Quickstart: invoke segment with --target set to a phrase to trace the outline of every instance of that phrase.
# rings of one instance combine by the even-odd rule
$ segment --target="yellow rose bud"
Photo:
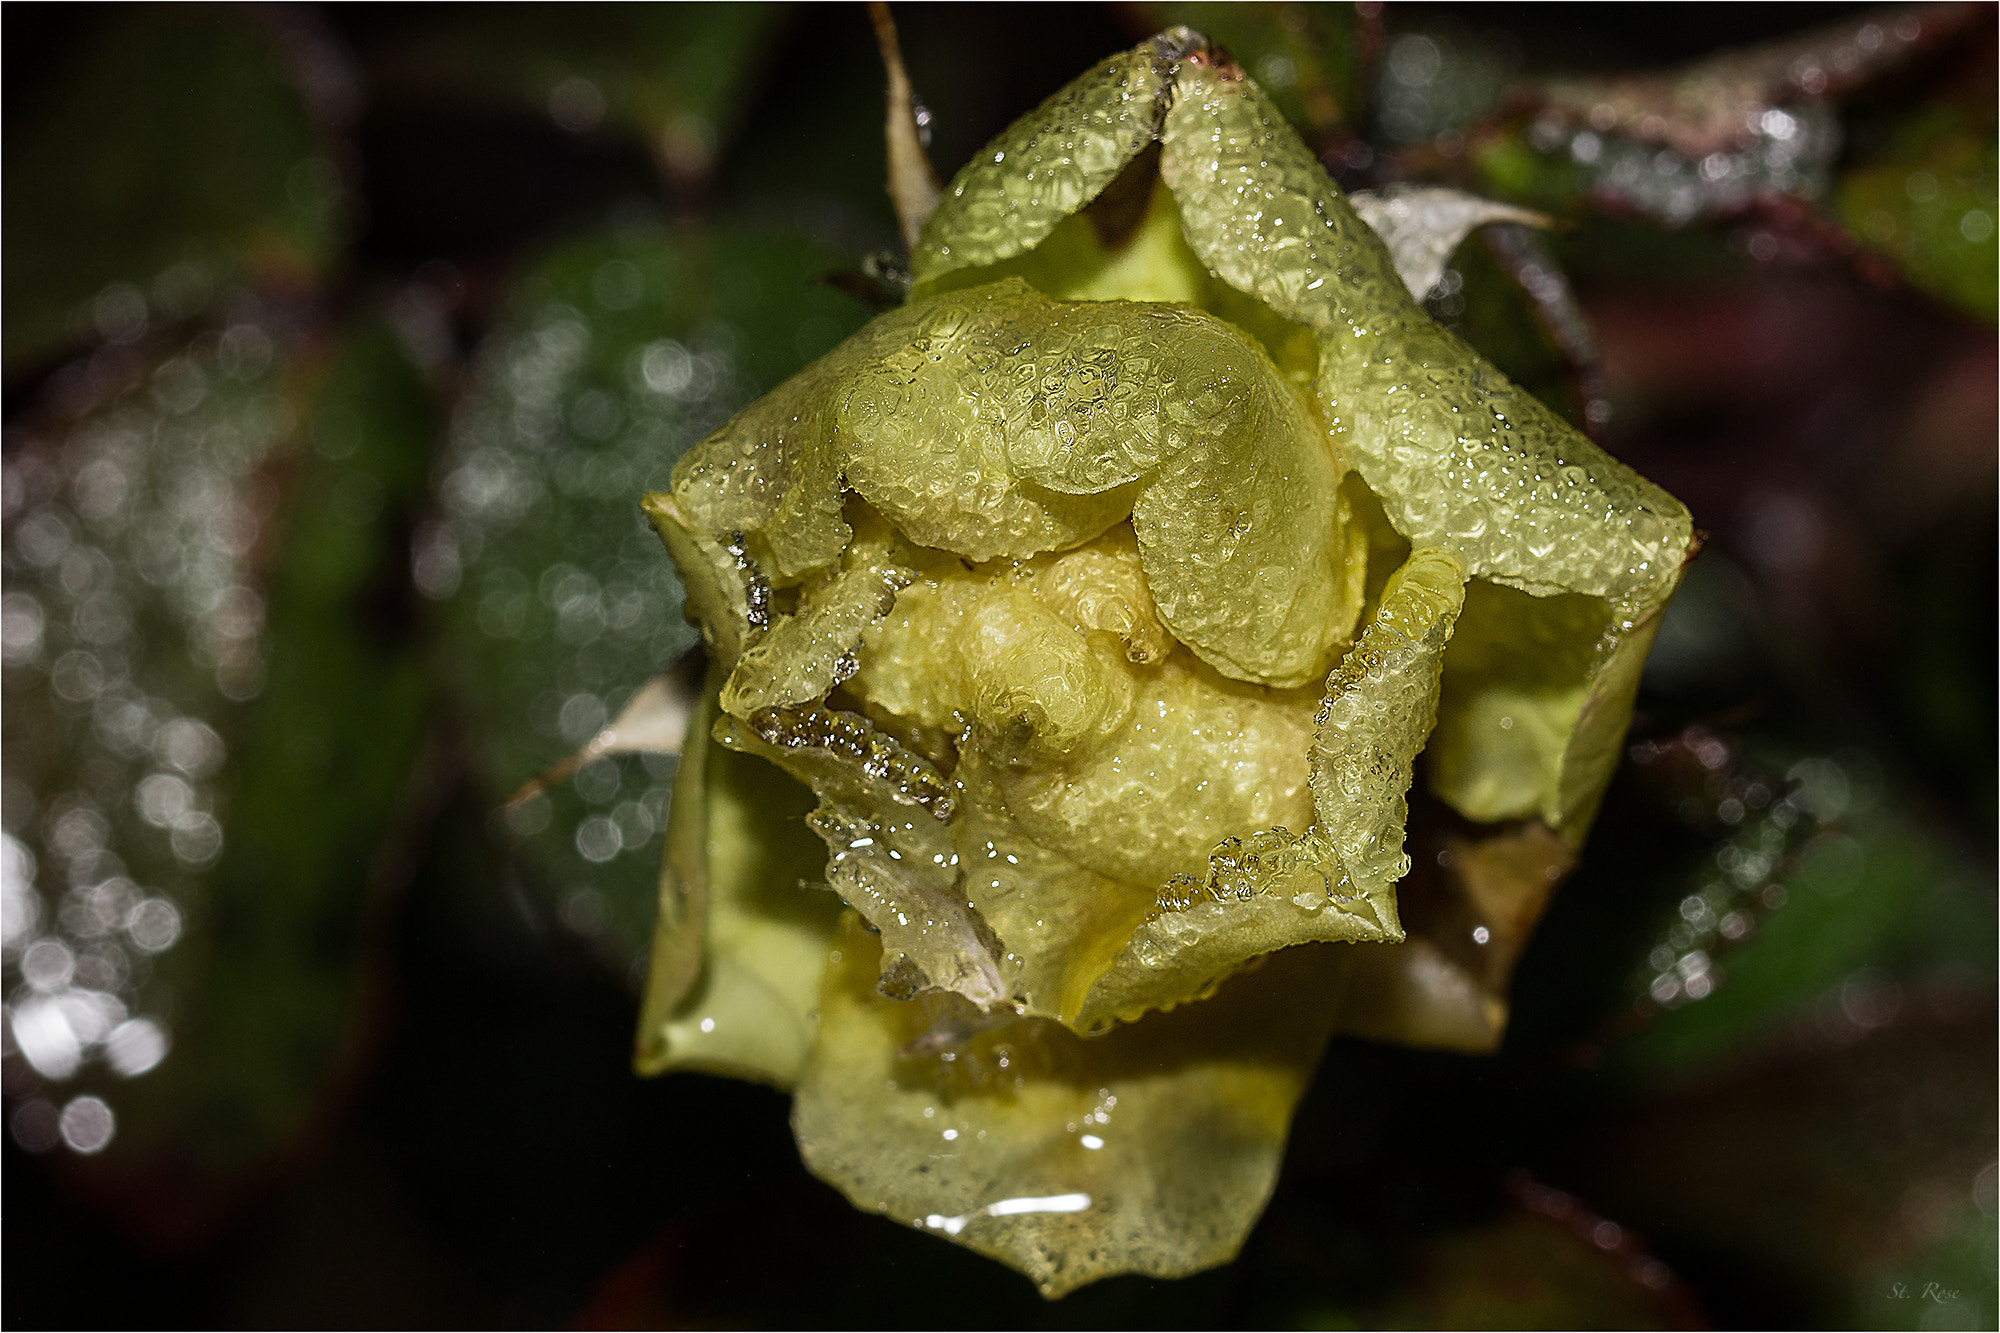
[[[1423,314],[1385,247],[1241,70],[1182,28],[1104,62],[1006,132],[952,182],[913,248],[911,297],[695,446],[645,507],[675,558],[711,655],[711,685],[687,743],[670,823],[660,931],[640,1038],[641,1069],[707,1068],[796,1089],[795,1126],[807,1164],[856,1202],[1013,1263],[1053,1295],[1114,1272],[1182,1275],[1232,1258],[1270,1193],[1293,1106],[1336,1028],[1465,1047],[1496,1039],[1505,1008],[1406,937],[1397,912],[1410,784],[1420,750],[1437,797],[1547,860],[1578,846],[1615,762],[1652,628],[1691,547],[1687,511],[1589,443]]]

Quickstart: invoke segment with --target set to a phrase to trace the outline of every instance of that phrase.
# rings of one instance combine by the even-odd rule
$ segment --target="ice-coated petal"
[[[741,653],[721,690],[721,707],[733,716],[746,717],[759,709],[805,703],[824,698],[830,689],[849,674],[864,630],[890,610],[897,592],[915,576],[896,560],[894,534],[872,522],[868,534],[848,547],[838,568],[824,573],[804,589],[796,612],[776,618],[769,630]]]
[[[1051,302],[1016,279],[918,301],[889,317],[906,335],[894,351],[859,364],[838,387],[836,417],[849,484],[915,542],[977,560],[1028,556],[1086,541],[1129,514],[1132,493],[1122,487],[1152,465],[1161,432],[1159,379],[1146,346],[1145,330],[1162,315]],[[1018,461],[1022,450],[1071,448],[1109,455],[1112,441],[1128,441],[1140,464],[1102,466],[1091,476],[1054,489]]]
[[[827,844],[826,879],[883,934],[886,959],[881,981],[886,990],[904,997],[924,989],[952,990],[985,1009],[1006,1001],[1007,991],[999,969],[997,939],[963,892],[949,829],[957,801],[933,765],[857,715],[816,705],[763,708],[745,720],[722,716],[715,735],[726,747],[767,758],[811,786],[822,802],[808,822]]]
[[[1320,820],[1332,844],[1346,883],[1332,886],[1336,899],[1351,891],[1378,905],[1393,904],[1393,885],[1409,869],[1403,846],[1413,762],[1432,730],[1436,716],[1442,659],[1464,601],[1466,573],[1451,552],[1419,547],[1393,576],[1358,647],[1331,672],[1312,750],[1312,787]]]
[[[834,944],[820,1006],[819,1038],[794,1103],[793,1125],[807,1166],[862,1208],[950,1238],[1023,1271],[1051,1298],[1117,1272],[1179,1277],[1227,1262],[1238,1251],[1274,1185],[1292,1112],[1324,1045],[1341,990],[1341,959],[1323,950],[1294,950],[1225,985],[1213,999],[1088,1040],[1039,1018],[992,1026],[954,996],[895,1003],[876,994],[877,946],[850,916]]]
[[[1155,137],[1170,94],[1176,61],[1197,38],[1186,29],[1174,29],[1104,61],[1010,126],[955,177],[923,228],[911,256],[912,274],[920,288],[961,267],[991,265],[1025,251],[1042,241],[1057,224],[1096,197]]]
[[[1253,956],[1311,941],[1396,941],[1402,939],[1394,885],[1409,868],[1403,847],[1412,765],[1434,723],[1442,658],[1463,598],[1464,572],[1447,552],[1421,548],[1391,577],[1374,618],[1352,651],[1329,675],[1310,750],[1310,782],[1316,818],[1302,834],[1281,826],[1225,839],[1211,852],[1204,876],[1180,875],[1162,890],[1158,908],[1135,932],[1113,966],[1093,986],[1072,1020],[1084,1029],[1198,998]]]
[[[660,909],[635,1054],[636,1068],[644,1075],[685,1068],[750,1078],[789,1088],[797,1081],[814,1037],[811,1010],[817,1004],[819,972],[842,904],[835,895],[811,884],[820,878],[824,852],[800,822],[813,803],[808,791],[760,759],[728,752],[708,736],[717,714],[713,682],[692,720],[680,765],[660,885]]]
[[[1180,203],[1190,245],[1223,280],[1321,335],[1320,405],[1396,528],[1414,544],[1450,548],[1470,573],[1538,593],[1577,592],[1650,606],[1664,600],[1677,578],[1693,534],[1686,510],[1670,496],[1606,455],[1425,315],[1406,289],[1382,240],[1367,226],[1259,90],[1234,67],[1191,58],[1183,62],[1163,134],[1162,175]]]
[[[711,661],[733,665],[748,642],[769,625],[769,585],[749,557],[738,531],[715,536],[697,527],[683,511],[672,494],[656,492],[644,496],[640,506],[673,558],[685,593],[684,612],[700,627]]]
[[[851,536],[843,516],[838,459],[831,446],[827,406],[829,390],[868,332],[865,328],[855,339],[810,366],[689,449],[673,470],[671,495],[677,505],[680,524],[713,540],[722,534],[741,534],[769,575],[788,582],[832,563]]]

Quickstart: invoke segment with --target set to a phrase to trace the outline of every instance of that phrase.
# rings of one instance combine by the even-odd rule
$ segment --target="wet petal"
[[[1113,967],[1093,986],[1075,1020],[1085,1027],[1196,999],[1252,957],[1307,941],[1400,941],[1395,884],[1409,869],[1403,846],[1413,763],[1434,723],[1442,658],[1463,598],[1464,574],[1449,554],[1429,549],[1415,552],[1388,584],[1376,615],[1351,653],[1330,673],[1309,757],[1316,821],[1300,835],[1280,826],[1224,840],[1209,856],[1205,877],[1181,875],[1161,892],[1159,907],[1135,933]]]
[[[1410,936],[1405,944],[1356,951],[1339,1022],[1340,1031],[1386,1041],[1480,1053],[1497,1050],[1506,1028],[1512,971],[1558,883],[1576,862],[1575,851],[1545,825],[1533,821],[1476,830],[1446,838],[1437,861],[1406,879],[1398,894]]]
[[[994,264],[1034,247],[1059,223],[1097,196],[1154,138],[1169,96],[1174,65],[1192,34],[1180,28],[1107,59],[1009,127],[956,176],[927,222],[911,255],[912,271],[919,288],[958,268]]]
[[[1131,493],[1117,488],[1135,477],[1105,469],[1080,484],[1053,489],[1014,460],[1020,438],[1103,437],[1123,428],[1157,436],[1157,387],[1121,320],[1098,321],[1079,308],[1047,301],[1016,280],[922,300],[877,322],[893,325],[903,334],[896,348],[862,362],[838,384],[836,417],[849,484],[915,542],[973,559],[1020,558],[1086,541],[1127,516]]]
[[[1231,1260],[1264,1206],[1276,1177],[1292,1112],[1324,1045],[1341,987],[1340,959],[1324,951],[1295,950],[1232,982],[1210,1001],[1087,1040],[1043,1019],[982,1028],[954,996],[895,1003],[874,992],[877,947],[851,915],[835,942],[821,1005],[820,1036],[795,1101],[794,1126],[806,1164],[862,1208],[950,1238],[1020,1269],[1051,1298],[1113,1273],[1184,1276]]]
[[[1414,544],[1450,548],[1471,573],[1538,593],[1580,592],[1650,608],[1670,593],[1691,541],[1691,522],[1679,502],[1599,450],[1422,312],[1401,282],[1388,248],[1362,221],[1316,161],[1240,71],[1191,60],[1183,64],[1163,136],[1162,174],[1181,205],[1189,242],[1222,279],[1321,334],[1320,400],[1331,425],[1343,431],[1355,463],[1398,530]]]
[[[717,712],[713,686],[694,716],[680,766],[660,885],[660,908],[634,1063],[643,1075],[685,1068],[752,1078],[789,1088],[798,1079],[814,1035],[810,1014],[818,999],[818,976],[841,904],[835,894],[808,885],[822,874],[823,850],[801,823],[813,803],[809,793],[763,760],[722,749],[708,735]]]
[[[893,535],[875,524],[875,530],[845,550],[840,568],[827,572],[804,589],[797,611],[777,618],[768,632],[751,644],[736,662],[721,690],[722,708],[743,718],[762,708],[805,703],[822,698],[853,669],[853,656],[867,627],[891,610],[896,594],[914,575],[895,560]]]
[[[745,721],[723,716],[716,737],[730,748],[768,758],[810,785],[822,801],[808,821],[827,845],[826,879],[883,934],[887,956],[880,981],[886,991],[905,997],[925,988],[955,991],[985,1009],[1008,998],[998,963],[999,944],[975,907],[964,899],[949,830],[957,802],[934,766],[857,715],[818,706],[764,708]]]

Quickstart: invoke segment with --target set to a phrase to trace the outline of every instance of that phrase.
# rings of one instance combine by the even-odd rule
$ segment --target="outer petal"
[[[1421,312],[1399,278],[1388,250],[1242,71],[1192,59],[1183,63],[1163,137],[1162,173],[1181,205],[1190,244],[1223,279],[1321,334],[1320,392],[1325,411],[1346,428],[1355,462],[1398,529],[1415,544],[1451,548],[1471,572],[1541,593],[1566,591],[1651,602],[1671,589],[1692,534],[1686,510],[1663,491],[1606,456]]]
[[[805,1163],[862,1208],[947,1236],[1023,1271],[1051,1298],[1114,1273],[1184,1276],[1231,1260],[1260,1213],[1274,1184],[1292,1112],[1321,1053],[1341,989],[1341,960],[1322,951],[1294,950],[1231,982],[1209,1001],[1087,1040],[1045,1020],[1025,1019],[991,1027],[955,997],[923,997],[912,1003],[887,1002],[874,991],[877,946],[850,916],[835,945],[820,1008],[819,1040],[797,1094],[793,1122]]]
[[[1438,793],[1474,819],[1535,811],[1579,843],[1610,771],[1652,627],[1692,548],[1689,514],[1671,496],[1608,457],[1423,314],[1398,279],[1390,254],[1241,72],[1192,59],[1183,63],[1164,133],[1162,172],[1181,204],[1190,243],[1225,280],[1321,334],[1320,402],[1393,525],[1414,544],[1449,548],[1474,575],[1540,596],[1583,594],[1602,601],[1588,612],[1566,602],[1530,611],[1521,619],[1564,641],[1529,648],[1474,603],[1466,625],[1510,663],[1452,672],[1442,712]],[[1523,728],[1518,736],[1500,737],[1502,717]]]
[[[713,683],[693,717],[680,768],[661,879],[661,906],[634,1060],[642,1075],[687,1068],[757,1079],[789,1089],[800,1075],[814,1036],[812,1017],[827,945],[842,905],[833,894],[807,885],[821,874],[822,850],[801,823],[812,802],[808,793],[764,761],[723,750],[708,737],[716,709]]]
[[[992,265],[1034,247],[1060,222],[1096,197],[1136,155],[1155,139],[1181,53],[1198,38],[1186,29],[1175,29],[1104,61],[1008,128],[975,160],[959,172],[926,223],[910,258],[918,289],[961,267]]]

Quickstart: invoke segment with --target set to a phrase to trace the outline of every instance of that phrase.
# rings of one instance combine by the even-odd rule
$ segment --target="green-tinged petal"
[[[1590,686],[1600,642],[1609,628],[1610,609],[1602,599],[1572,595],[1537,597],[1498,585],[1479,583],[1469,589],[1458,629],[1446,653],[1438,729],[1429,748],[1431,789],[1469,819],[1491,821],[1538,815],[1557,824],[1563,759]]]
[[[1639,619],[1598,599],[1573,595],[1537,597],[1482,582],[1471,588],[1457,634],[1447,652],[1438,727],[1431,744],[1429,780],[1432,791],[1468,818],[1487,822],[1535,816],[1579,846],[1618,760],[1645,658],[1658,627],[1659,607]]]
[[[735,550],[695,528],[670,494],[657,492],[646,495],[640,505],[673,558],[685,590],[685,612],[701,629],[711,659],[724,664],[736,662],[749,636],[767,627],[769,590],[739,544]]]
[[[1395,526],[1415,544],[1450,548],[1472,574],[1540,593],[1577,592],[1650,606],[1663,601],[1677,578],[1693,535],[1686,510],[1670,496],[1606,455],[1425,315],[1404,287],[1385,244],[1365,225],[1303,144],[1239,70],[1190,59],[1184,63],[1163,135],[1162,174],[1180,203],[1190,244],[1222,279],[1321,334],[1320,404]]]
[[[1119,307],[1083,307],[1046,300],[1017,279],[916,302],[877,321],[897,334],[895,345],[859,366],[837,386],[837,420],[849,484],[915,542],[977,560],[1024,557],[1085,542],[1128,515],[1132,493],[1123,487],[1156,459],[1161,432],[1159,379],[1145,345],[1145,331],[1171,313]],[[1142,462],[1135,467],[1100,466],[1091,476],[1055,488],[1018,462],[1021,452],[1071,448],[1095,456],[1129,431]]]
[[[1598,645],[1588,691],[1563,756],[1556,802],[1543,816],[1571,845],[1580,847],[1617,766],[1639,688],[1642,672],[1665,607],[1661,602],[1638,614],[1621,609]]]
[[[1321,822],[1339,858],[1345,883],[1332,887],[1337,898],[1347,886],[1376,905],[1393,904],[1393,886],[1409,868],[1402,848],[1413,762],[1435,724],[1442,656],[1463,605],[1466,573],[1447,551],[1422,547],[1414,552],[1388,583],[1374,619],[1354,651],[1331,673],[1312,751],[1312,787]]]
[[[1106,60],[1015,123],[955,177],[925,225],[911,256],[912,272],[920,289],[955,269],[994,264],[1037,245],[1062,221],[1096,197],[1155,137],[1171,91],[1173,68],[1193,35],[1177,29]]]
[[[1289,688],[1312,681],[1346,645],[1360,607],[1365,561],[1339,487],[1343,467],[1328,445],[1325,429],[1256,343],[1219,320],[1201,318],[1234,336],[1181,367],[1175,380],[1189,438],[1186,446],[1166,459],[1134,503],[1133,521],[1153,595],[1163,620],[1200,658],[1227,676]]]
[[[734,605],[735,564],[760,563],[780,583],[832,564],[852,532],[838,510],[843,479],[911,541],[973,560],[1027,557],[1084,543],[1132,513],[1154,602],[1175,636],[1223,674],[1288,687],[1316,678],[1346,644],[1362,596],[1357,537],[1338,490],[1343,467],[1308,402],[1281,374],[1256,341],[1225,322],[1190,308],[1138,302],[1057,302],[1014,279],[930,298],[879,318],[858,338],[702,442],[677,469],[672,504],[655,501],[655,516],[706,538],[688,581],[719,585],[690,595]],[[742,533],[750,551],[731,551]]]
[[[1016,1004],[1029,1014],[1068,1020],[1075,1017],[1090,986],[1110,967],[1134,929],[1154,910],[1156,893],[1149,885],[1106,874],[1078,860],[1088,849],[1055,849],[1026,830],[1003,796],[1007,769],[969,748],[958,770],[965,813],[955,831],[964,889],[1006,945],[1002,963]],[[1145,843],[1145,835],[1114,818],[1100,827],[1142,854],[1157,854],[1165,848]],[[1090,795],[1080,783],[1070,790]],[[1048,785],[1061,789],[1060,777]]]
[[[709,776],[716,748],[709,738],[717,715],[715,669],[711,666],[702,696],[690,714],[676,772],[676,793],[669,809],[646,983],[634,1060],[641,1073],[655,1072],[668,1054],[660,1033],[702,973],[707,937]]]
[[[688,526],[711,537],[740,533],[751,555],[775,584],[790,585],[834,562],[853,535],[843,516],[843,457],[834,437],[833,407],[840,387],[854,369],[908,342],[912,314],[906,308],[878,318],[691,447],[673,469],[671,492]]]
[[[1174,102],[1162,128],[1161,174],[1179,204],[1188,242],[1217,277],[1267,304],[1284,317],[1324,333],[1408,308],[1412,302],[1384,244],[1355,212],[1315,158],[1241,71],[1211,57],[1181,63]]]
[[[877,947],[851,914],[835,942],[820,1009],[819,1039],[794,1102],[794,1126],[806,1164],[861,1207],[943,1236],[1022,1270],[1051,1298],[1118,1272],[1181,1277],[1231,1260],[1261,1211],[1275,1180],[1292,1112],[1323,1047],[1341,987],[1341,959],[1322,950],[1294,950],[1225,986],[1212,1000],[1087,1040],[1042,1019],[992,1025],[954,996],[895,1003],[876,994]]]
[[[1582,593],[1651,608],[1662,603],[1675,585],[1692,543],[1691,517],[1678,501],[1599,449],[1416,308],[1401,329],[1376,340],[1331,335],[1325,343],[1320,394],[1346,421],[1353,461],[1398,529],[1415,544],[1449,546],[1475,575],[1539,594]]]
[[[1159,908],[1134,934],[1112,968],[1093,987],[1073,1021],[1085,1028],[1199,997],[1253,956],[1307,941],[1395,941],[1402,938],[1394,887],[1409,867],[1403,845],[1413,761],[1434,723],[1442,656],[1463,597],[1463,573],[1448,553],[1427,549],[1415,551],[1386,587],[1377,614],[1353,650],[1329,676],[1310,751],[1310,782],[1317,819],[1301,835],[1279,827],[1224,839],[1209,856],[1205,879],[1180,874],[1162,890]]]
[[[790,581],[832,563],[852,535],[842,518],[841,483],[825,408],[832,385],[865,332],[807,368],[691,448],[674,469],[672,494],[690,525],[711,536],[734,532],[751,539],[759,561],[772,577]]]
[[[841,907],[838,897],[812,885],[821,875],[822,849],[803,823],[812,805],[811,794],[761,759],[731,752],[709,738],[717,710],[713,683],[693,717],[681,760],[660,882],[660,911],[634,1061],[642,1075],[687,1068],[753,1078],[788,1088],[798,1080],[814,1036],[812,1019],[825,952]]]

